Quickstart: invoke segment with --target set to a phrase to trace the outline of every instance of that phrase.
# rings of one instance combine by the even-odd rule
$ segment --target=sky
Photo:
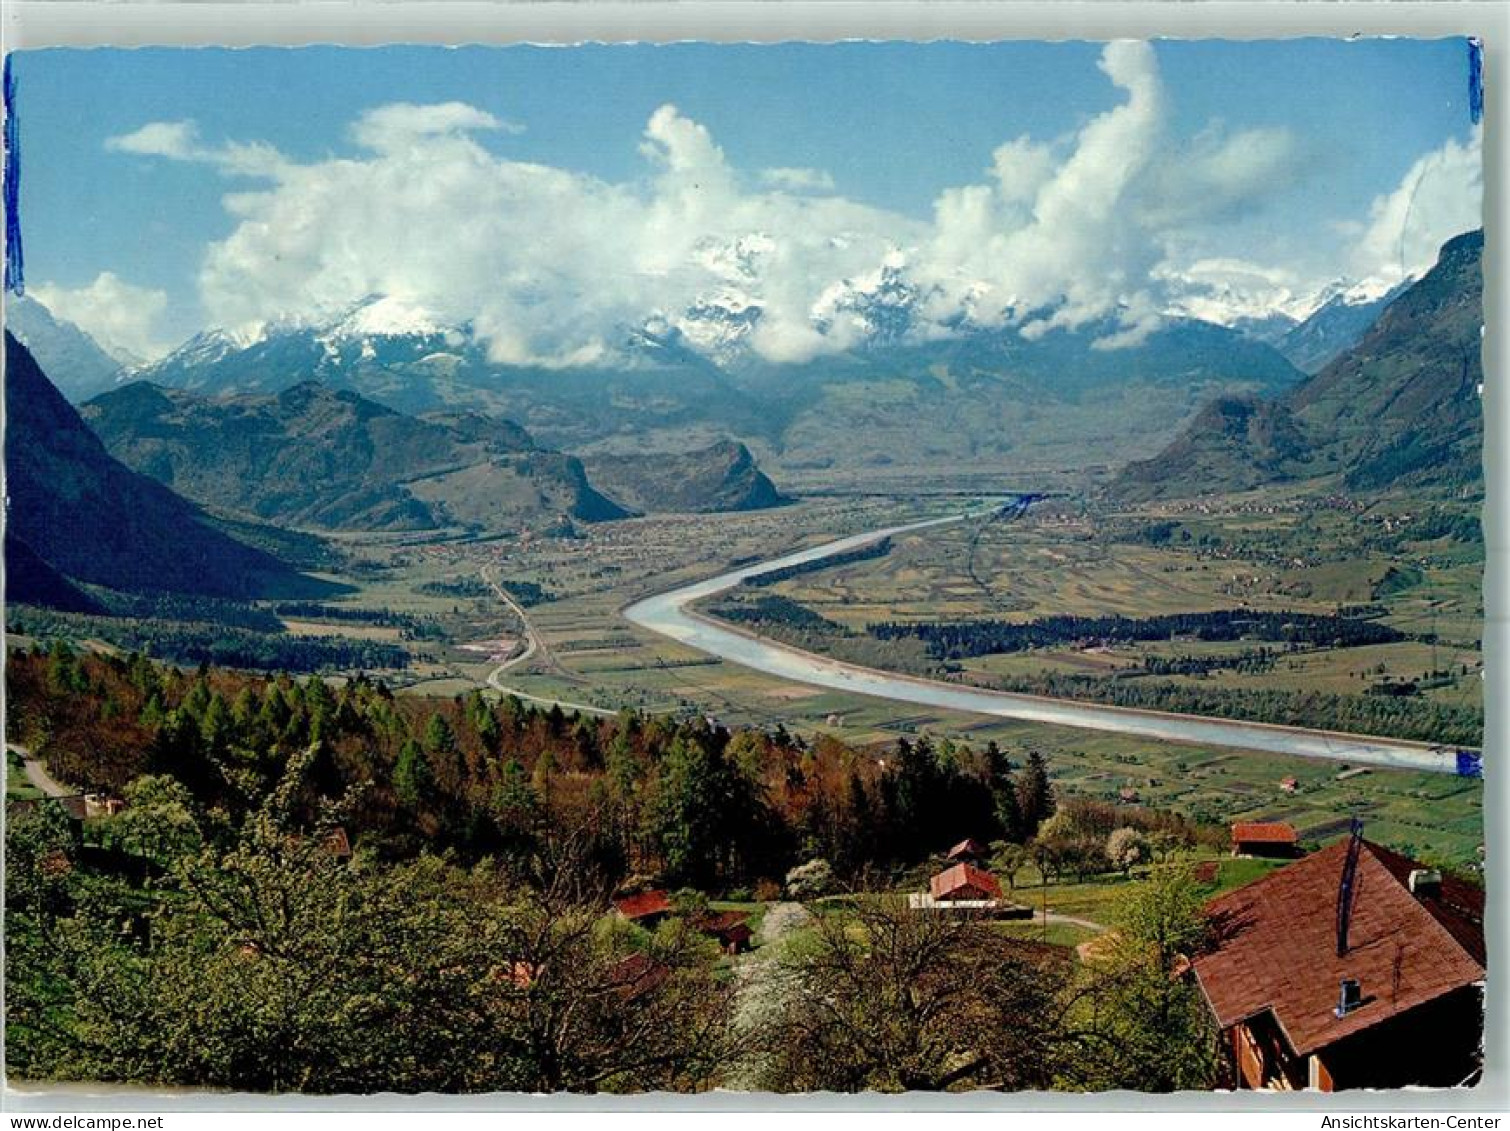
[[[562,47],[50,50],[15,55],[22,161],[20,208],[28,293],[118,351],[151,359],[208,326],[253,336],[269,323],[322,324],[377,296],[379,323],[396,328],[470,323],[498,361],[564,366],[592,361],[623,326],[664,323],[696,333],[690,310],[760,311],[749,344],[766,359],[800,361],[850,347],[866,329],[864,304],[901,289],[916,303],[915,335],[946,335],[962,324],[1012,328],[1029,337],[1094,324],[1108,349],[1135,342],[1173,312],[1221,320],[1279,310],[1301,314],[1339,278],[1373,294],[1427,268],[1443,241],[1480,223],[1480,132],[1470,119],[1466,42],[1394,40],[1359,41],[702,45]]]

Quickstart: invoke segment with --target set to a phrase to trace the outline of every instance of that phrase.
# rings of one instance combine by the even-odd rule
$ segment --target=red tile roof
[[[1408,889],[1408,875],[1418,864],[1365,841],[1359,859],[1347,954],[1336,954],[1336,903],[1347,847],[1344,840],[1209,903],[1218,939],[1211,950],[1193,960],[1195,975],[1222,1028],[1271,1010],[1296,1053],[1303,1056],[1453,991],[1484,981],[1483,898],[1472,886],[1444,878],[1440,896],[1416,896]],[[1358,980],[1364,1003],[1339,1019],[1334,1012],[1342,979]]]
[[[960,863],[934,876],[930,881],[930,893],[935,900],[955,898],[955,893],[968,886],[984,893],[980,898],[1000,899],[1002,894],[999,882],[990,874],[967,863]]]
[[[947,858],[952,860],[965,855],[980,857],[985,855],[987,849],[981,843],[971,837],[953,846],[947,853]]]
[[[1297,840],[1296,830],[1289,823],[1273,822],[1239,822],[1231,825],[1231,835],[1233,843],[1263,843],[1294,844]]]
[[[653,890],[622,898],[614,901],[615,908],[627,919],[634,920],[650,916],[669,913],[672,909],[667,893],[663,890]]]

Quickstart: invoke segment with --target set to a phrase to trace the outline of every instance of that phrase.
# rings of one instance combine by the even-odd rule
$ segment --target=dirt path
[[[30,751],[16,744],[7,744],[7,748],[22,756],[24,774],[32,785],[49,797],[59,797],[72,796],[78,792],[59,783],[48,774],[43,763],[34,758]]]

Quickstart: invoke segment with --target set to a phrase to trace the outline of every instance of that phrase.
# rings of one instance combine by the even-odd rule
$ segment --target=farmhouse
[[[667,892],[663,890],[651,890],[634,895],[620,898],[614,901],[615,910],[624,918],[648,929],[652,929],[670,914],[672,909]]]
[[[636,953],[622,958],[609,972],[610,986],[624,1003],[628,1003],[652,993],[666,983],[671,978],[671,970],[664,964],[643,954]]]
[[[1289,858],[1299,855],[1298,840],[1295,828],[1287,823],[1277,822],[1239,822],[1231,826],[1232,855],[1237,856],[1251,856]]]
[[[968,863],[961,863],[949,868],[931,878],[929,894],[935,902],[1000,900],[1002,896],[999,882],[989,873]]]
[[[1209,903],[1217,941],[1191,965],[1215,1020],[1232,1085],[1240,1088],[1286,1090],[1451,1086],[1470,1082],[1480,1067],[1485,967],[1482,891],[1359,838],[1349,866],[1350,841],[1342,841]]]
[[[977,864],[984,860],[987,854],[987,849],[982,843],[972,838],[968,838],[953,846],[947,853],[947,859],[957,862],[965,862]]]
[[[747,921],[748,914],[737,911],[710,912],[695,919],[692,924],[700,932],[718,941],[721,950],[730,955],[737,954],[750,949],[753,932]]]

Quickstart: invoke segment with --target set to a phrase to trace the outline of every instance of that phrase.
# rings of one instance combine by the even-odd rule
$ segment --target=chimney
[[[1339,1018],[1343,1017],[1360,1006],[1362,1002],[1361,984],[1358,980],[1350,978],[1343,978],[1340,983],[1338,1004],[1334,1011],[1335,1016]]]
[[[1408,886],[1411,893],[1419,898],[1441,898],[1442,876],[1440,871],[1432,869],[1414,869],[1409,873]]]

